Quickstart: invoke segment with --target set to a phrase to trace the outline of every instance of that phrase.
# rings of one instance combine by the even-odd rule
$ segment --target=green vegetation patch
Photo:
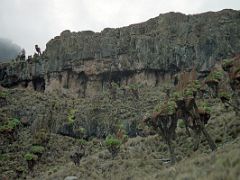
[[[224,75],[223,71],[219,70],[216,70],[212,72],[208,75],[207,80],[208,82],[215,81],[213,82],[218,82],[222,80],[220,79],[222,79]]]
[[[18,127],[21,123],[18,119],[14,118],[10,118],[7,122],[7,123],[1,126],[0,127],[0,133],[7,132],[11,132]]]
[[[81,145],[86,145],[88,142],[86,140],[82,139],[77,139],[78,144]]]
[[[226,71],[228,71],[233,65],[233,61],[235,60],[231,59],[225,59],[224,61],[223,59],[222,68]]]
[[[111,135],[110,135],[106,137],[105,143],[107,147],[120,147],[121,143],[121,141],[113,136]]]
[[[128,89],[133,90],[139,90],[137,89],[141,88],[142,85],[138,83],[133,83],[128,85]]]
[[[113,82],[111,82],[111,85],[112,87],[117,89],[119,87],[117,83]]]
[[[198,108],[210,114],[212,110],[209,104],[205,102],[201,102],[199,103],[198,104]]]
[[[34,154],[42,154],[45,150],[46,149],[42,146],[35,145],[31,147],[30,152]]]
[[[31,160],[36,161],[38,158],[38,156],[34,154],[30,153],[27,153],[24,155],[24,159],[27,161],[33,161]]]
[[[122,141],[118,139],[114,136],[110,135],[109,135],[106,137],[105,144],[108,150],[112,155],[112,159],[113,158],[117,155],[120,150],[120,147],[122,143]]]
[[[155,107],[154,111],[157,112],[158,112],[163,115],[171,115],[175,113],[176,111],[177,105],[175,101],[171,100],[168,101],[163,103],[164,104],[159,104]]]
[[[70,109],[68,114],[67,121],[70,125],[71,124],[74,123],[75,117],[75,113],[78,111],[74,109]]]
[[[179,119],[177,125],[177,127],[181,128],[185,128],[185,124],[183,119]]]
[[[201,83],[199,80],[192,80],[194,81],[190,81],[187,85],[182,91],[174,92],[172,96],[172,99],[176,101],[181,100],[183,100],[185,98],[192,97],[202,88]]]
[[[183,95],[185,96],[183,97],[193,97],[194,90],[191,88],[188,88],[184,89]]]
[[[184,98],[182,94],[183,93],[178,92],[174,92],[171,98],[176,101],[181,100],[185,99]]]
[[[224,98],[229,101],[231,98],[231,93],[225,92],[227,91],[223,91],[219,93],[219,97],[222,98]]]
[[[5,91],[1,90],[0,93],[0,98],[7,98],[9,96],[9,92],[7,91]]]
[[[196,91],[200,90],[201,86],[201,84],[199,80],[195,80],[191,81],[188,85],[188,88],[190,88],[194,91]]]

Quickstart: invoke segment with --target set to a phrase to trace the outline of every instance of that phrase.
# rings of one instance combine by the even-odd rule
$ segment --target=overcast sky
[[[63,30],[68,29],[75,31],[87,30],[100,31],[106,27],[119,27],[148,20],[150,18],[158,16],[161,13],[165,13],[171,11],[180,12],[188,14],[194,14],[209,11],[216,11],[227,8],[230,8],[238,10],[240,9],[240,0],[161,0],[0,0],[0,38],[7,38],[18,44],[26,49],[28,53],[32,54],[34,50],[34,45],[38,43],[43,50],[47,42],[52,38],[60,34]]]

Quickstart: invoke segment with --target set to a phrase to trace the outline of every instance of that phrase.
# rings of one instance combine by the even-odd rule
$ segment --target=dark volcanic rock
[[[97,33],[90,31],[76,32],[64,31],[58,36],[48,42],[46,50],[41,58],[41,62],[30,64],[22,63],[0,68],[0,78],[2,86],[11,86],[21,81],[33,81],[34,77],[41,77],[41,80],[33,83],[34,89],[49,91],[57,91],[78,96],[91,96],[98,93],[107,86],[109,81],[114,81],[120,84],[134,83],[139,82],[154,86],[160,83],[166,74],[171,75],[183,69],[195,67],[200,71],[208,71],[216,61],[226,58],[240,51],[240,12],[232,10],[223,10],[219,12],[211,12],[195,15],[186,15],[179,13],[171,13],[163,14],[146,22],[115,29],[107,28],[101,32]]]

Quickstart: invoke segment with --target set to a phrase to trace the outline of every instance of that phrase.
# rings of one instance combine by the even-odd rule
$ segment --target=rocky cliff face
[[[64,31],[58,36],[48,42],[46,50],[41,57],[35,57],[36,61],[31,64],[24,62],[12,64],[0,65],[0,79],[2,86],[12,86],[24,82],[26,87],[31,83],[34,89],[49,92],[56,91],[77,96],[91,96],[98,93],[108,87],[110,81],[114,81],[120,85],[139,82],[145,84],[153,86],[160,84],[163,79],[169,79],[174,74],[183,69],[196,67],[199,72],[208,70],[217,61],[231,56],[240,51],[240,11],[228,10],[223,10],[219,12],[211,12],[195,15],[186,15],[178,13],[171,13],[163,14],[146,22],[115,29],[108,28],[99,33],[89,31],[77,32]]]

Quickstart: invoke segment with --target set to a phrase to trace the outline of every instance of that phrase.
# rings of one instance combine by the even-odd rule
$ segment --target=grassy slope
[[[231,109],[225,110],[222,104],[217,100],[208,100],[212,107],[212,116],[208,125],[207,129],[214,139],[218,146],[218,150],[212,153],[203,137],[199,150],[195,152],[192,151],[193,144],[192,139],[186,136],[184,129],[178,128],[177,131],[178,137],[175,144],[175,149],[178,161],[177,165],[171,166],[161,160],[168,158],[168,154],[167,147],[164,143],[161,138],[156,135],[152,136],[131,138],[126,144],[122,145],[119,155],[113,160],[103,144],[102,140],[94,139],[86,143],[86,156],[83,158],[79,167],[75,166],[69,157],[79,145],[80,141],[76,139],[55,134],[51,134],[49,143],[45,148],[46,150],[34,168],[34,172],[28,172],[26,163],[23,158],[24,154],[28,151],[32,143],[32,131],[33,127],[21,127],[18,131],[17,140],[10,144],[2,146],[3,152],[0,157],[0,173],[14,178],[16,169],[20,167],[23,168],[28,179],[62,179],[67,176],[74,175],[82,179],[183,179],[235,179],[240,178],[239,172],[240,166],[239,138],[240,128],[240,119],[236,117]],[[72,108],[79,109],[79,113],[88,111],[90,104],[96,100],[88,99],[84,99],[74,100],[62,97],[26,91],[11,90],[8,99],[8,106],[1,108],[1,113],[10,116],[18,109],[21,111],[29,111],[30,117],[38,118],[44,114],[39,113],[47,111],[53,101],[59,103],[59,108],[56,108],[55,113],[62,114],[59,118],[63,118],[67,119],[67,109]],[[159,88],[153,88],[146,90],[142,90],[140,100],[138,101],[131,97],[128,98],[121,96],[118,101],[109,101],[109,99],[101,98],[96,102],[97,106],[103,108],[107,105],[112,106],[107,108],[105,114],[113,114],[108,117],[114,117],[123,120],[128,120],[140,119],[145,112],[149,111],[155,106],[157,102],[163,99],[163,94]],[[65,109],[60,105],[64,104]]]

